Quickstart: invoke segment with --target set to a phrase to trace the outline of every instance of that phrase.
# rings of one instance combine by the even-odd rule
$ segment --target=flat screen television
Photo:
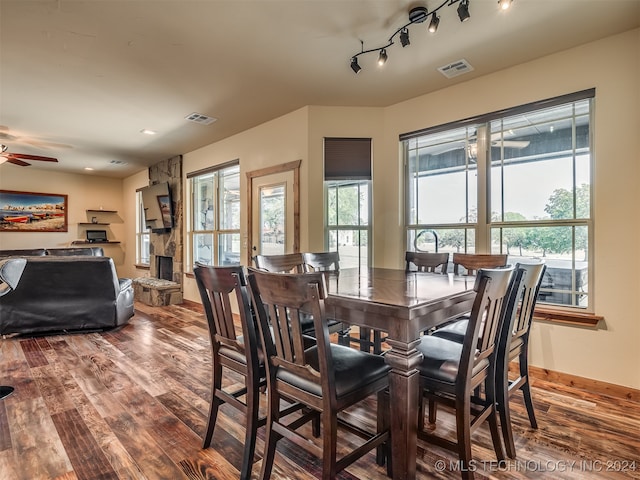
[[[171,192],[168,182],[162,182],[144,188],[141,190],[145,219],[145,226],[153,232],[158,233],[166,232],[172,229],[174,225],[174,216]]]

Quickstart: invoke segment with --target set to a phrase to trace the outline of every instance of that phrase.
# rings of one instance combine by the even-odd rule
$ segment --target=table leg
[[[401,342],[387,338],[387,342],[392,348],[385,355],[386,362],[392,367],[389,377],[389,383],[391,414],[392,458],[393,480],[412,480],[416,478],[417,435],[419,380],[419,374],[415,367],[422,361],[422,356],[415,348],[420,340],[409,343]]]

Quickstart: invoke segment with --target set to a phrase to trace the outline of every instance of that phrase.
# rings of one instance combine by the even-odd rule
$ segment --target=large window
[[[240,263],[240,190],[239,165],[237,161],[217,168],[198,172],[187,175],[188,180],[189,208],[188,237],[188,269],[191,270],[195,262],[211,265],[231,265]]]
[[[324,138],[325,214],[326,248],[330,251],[338,251],[340,255],[340,268],[367,266],[371,264],[371,224],[370,220],[371,202],[371,138]]]
[[[141,191],[137,191],[136,194],[136,264],[141,265],[149,265],[150,261],[150,251],[149,247],[150,243],[150,235],[149,231],[146,227],[144,219],[144,207],[142,201],[142,195]]]
[[[405,151],[407,212],[406,218],[407,250],[482,253],[508,253],[510,263],[535,259],[544,259],[547,269],[538,302],[570,307],[589,308],[590,258],[592,251],[593,218],[591,205],[592,189],[592,106],[594,90],[562,97],[402,136]]]
[[[339,251],[341,268],[361,266],[365,267],[370,264],[369,253],[370,223],[369,219],[370,205],[370,188],[371,182],[366,180],[337,180],[325,182],[327,202],[327,219],[326,226],[328,251]]]

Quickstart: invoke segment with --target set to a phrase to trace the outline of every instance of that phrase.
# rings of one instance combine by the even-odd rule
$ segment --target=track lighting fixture
[[[361,68],[359,65],[356,57],[353,57],[351,61],[351,69],[357,74],[360,72]]]
[[[400,33],[400,40],[402,47],[406,47],[406,46],[410,45],[408,29],[404,28]]]
[[[432,18],[430,23],[428,27],[428,31],[431,33],[436,33],[439,25],[440,19],[435,12],[432,14]]]
[[[387,54],[385,49],[384,48],[380,50],[380,52],[378,60],[378,65],[381,66],[382,66],[386,63],[387,59]]]
[[[460,4],[457,9],[457,11],[460,21],[463,22],[467,21],[470,17],[469,8],[469,1],[467,0],[461,0]]]
[[[452,6],[458,3],[457,12],[460,22],[464,22],[470,19],[469,6],[470,0],[444,0],[441,4],[430,11],[424,6],[417,6],[411,9],[408,14],[409,22],[399,28],[391,35],[386,44],[373,48],[365,50],[363,41],[361,39],[361,51],[355,54],[351,58],[351,68],[356,74],[360,72],[361,68],[358,62],[358,57],[362,55],[374,52],[379,52],[378,63],[381,66],[385,64],[388,57],[387,50],[398,38],[403,48],[410,45],[409,34],[409,27],[414,24],[425,22],[431,15],[431,19],[428,25],[428,31],[433,34],[438,30],[440,19],[437,12],[446,6]],[[506,9],[511,5],[513,0],[498,0],[499,8]]]

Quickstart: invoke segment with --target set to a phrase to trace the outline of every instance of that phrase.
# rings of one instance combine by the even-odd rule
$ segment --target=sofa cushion
[[[27,256],[43,256],[47,255],[47,250],[44,248],[37,248],[35,249],[16,249],[0,250],[0,258],[8,257],[13,256],[18,256],[22,257]]]
[[[102,247],[90,247],[86,248],[80,247],[74,247],[70,248],[61,248],[47,249],[47,255],[56,256],[80,256],[84,255],[93,256],[104,256],[104,252]]]

